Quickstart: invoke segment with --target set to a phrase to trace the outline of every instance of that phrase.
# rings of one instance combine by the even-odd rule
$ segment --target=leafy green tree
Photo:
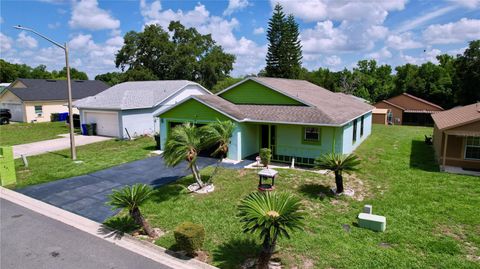
[[[480,83],[480,40],[470,41],[468,48],[464,51],[463,55],[458,55],[455,65],[455,69],[456,71],[454,80],[456,88],[455,97],[457,104],[464,105],[470,104],[480,100],[480,91],[479,87]]]
[[[266,192],[254,192],[249,195],[240,202],[239,211],[240,220],[243,224],[243,233],[254,233],[259,235],[262,242],[262,249],[257,264],[257,268],[264,269],[268,269],[268,264],[275,250],[278,239],[284,237],[289,239],[292,231],[302,229],[304,217],[301,211],[302,207],[300,200],[294,196],[288,193]]]
[[[88,75],[84,72],[78,70],[74,68],[70,68],[70,75],[71,79],[78,80],[88,80]],[[66,71],[66,67],[65,67],[60,71],[52,71],[52,78],[62,79],[66,79],[67,76]]]
[[[51,73],[45,69],[48,68],[44,65],[40,65],[32,69],[30,76],[33,78],[40,79],[48,79],[53,78]]]
[[[336,194],[343,193],[344,189],[343,182],[343,172],[349,173],[358,170],[358,166],[360,163],[360,161],[356,155],[352,154],[347,155],[332,153],[328,153],[330,154],[325,154],[321,156],[315,160],[315,168],[325,169],[333,171],[335,175],[336,190]]]
[[[219,81],[211,88],[211,92],[213,93],[217,93],[243,80],[243,78],[236,78],[228,77],[224,79]]]
[[[199,128],[189,122],[181,125],[174,127],[168,135],[163,157],[167,165],[174,167],[181,163],[184,159],[188,162],[188,166],[191,171],[193,176],[200,188],[203,188],[205,185],[202,180],[196,161],[203,144],[202,137]]]
[[[289,78],[299,78],[301,71],[301,65],[302,55],[301,44],[299,38],[299,33],[298,26],[292,14],[286,17],[281,5],[277,4],[274,9],[274,13],[269,21],[269,26],[267,32],[267,39],[269,43],[266,58],[266,69],[265,67],[266,76],[272,77]]]
[[[116,66],[121,68],[122,71],[132,72],[136,71],[133,76],[127,74],[124,80],[129,80],[134,77],[135,80],[144,79],[157,79],[161,80],[172,79],[183,79],[195,81],[202,84],[208,88],[212,87],[219,81],[225,79],[233,68],[233,63],[235,60],[235,56],[224,52],[221,46],[217,45],[210,35],[202,35],[194,28],[186,28],[180,22],[172,21],[167,29],[172,33],[171,35],[158,25],[152,25],[146,26],[143,32],[128,32],[124,37],[124,44],[117,54],[115,62]]]
[[[149,224],[142,214],[139,207],[147,201],[152,196],[153,190],[150,186],[143,184],[136,184],[132,186],[126,186],[123,188],[118,190],[114,190],[110,196],[108,204],[116,208],[128,209],[129,214],[136,223],[138,225],[143,228],[144,232],[150,237],[155,238],[157,235],[155,231]]]
[[[95,80],[99,80],[104,82],[111,86],[118,84],[122,82],[123,82],[123,77],[124,73],[116,72],[108,72],[106,73],[97,75],[95,78]]]

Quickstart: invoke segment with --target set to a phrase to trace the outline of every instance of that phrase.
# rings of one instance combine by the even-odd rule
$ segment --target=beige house
[[[436,156],[443,170],[447,170],[451,167],[456,167],[467,170],[480,171],[480,103],[455,108],[445,111],[433,114],[434,125],[433,142]]]
[[[49,122],[51,113],[59,113],[68,112],[67,102],[68,98],[67,89],[67,84],[65,80],[37,79],[17,79],[0,94],[0,108],[10,109],[12,116],[11,121],[22,122]],[[108,85],[100,81],[94,81],[72,80],[72,97],[74,101],[80,99],[98,94],[108,88]],[[73,113],[78,114],[78,110],[74,109]]]

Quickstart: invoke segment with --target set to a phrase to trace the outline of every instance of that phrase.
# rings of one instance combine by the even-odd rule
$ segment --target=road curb
[[[4,199],[33,211],[63,223],[94,236],[114,244],[118,246],[165,265],[177,269],[213,269],[218,268],[194,259],[183,259],[172,256],[173,252],[149,242],[139,240],[127,234],[122,234],[119,232],[106,227],[101,224],[86,218],[64,210],[8,189],[0,186],[0,198]]]

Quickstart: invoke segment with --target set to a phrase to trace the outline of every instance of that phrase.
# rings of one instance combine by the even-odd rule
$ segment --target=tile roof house
[[[212,94],[198,83],[185,80],[165,80],[163,81],[134,81],[121,83],[111,87],[99,94],[76,101],[74,104],[79,110],[81,123],[97,123],[97,133],[100,135],[125,138],[148,134],[152,134],[157,131],[154,114],[160,113],[165,110],[186,98],[192,96],[206,94]]]
[[[415,125],[432,126],[433,122],[431,116],[434,113],[445,110],[443,108],[435,104],[420,98],[407,93],[403,93],[391,98],[377,102],[374,106],[380,109],[388,109],[388,117],[390,120],[389,124],[398,125]]]
[[[238,161],[258,153],[260,148],[271,148],[273,153],[273,161],[291,162],[292,158],[296,158],[296,163],[311,165],[316,157],[323,153],[331,152],[342,153],[350,153],[367,138],[371,131],[371,111],[375,108],[354,97],[341,93],[334,93],[309,82],[302,80],[256,77],[250,77],[214,95],[193,96],[162,112],[156,114],[160,119],[161,134],[167,133],[173,127],[183,122],[192,122],[198,125],[202,125],[215,120],[231,120],[237,125],[227,158]],[[162,147],[166,141],[166,136],[162,135]]]
[[[25,122],[45,122],[50,121],[50,113],[57,113],[68,112],[68,108],[66,105],[68,98],[67,84],[66,80],[44,79],[27,79],[19,78],[8,86],[0,95],[0,107],[10,109],[12,116],[12,121]],[[108,88],[108,85],[101,81],[91,80],[72,80],[72,99],[75,100],[98,94]],[[79,113],[75,109],[73,113]]]
[[[450,167],[459,167],[463,169],[472,169],[480,172],[480,103],[477,103],[469,105],[455,108],[434,114],[432,116],[434,123],[433,143],[437,159],[443,169]]]

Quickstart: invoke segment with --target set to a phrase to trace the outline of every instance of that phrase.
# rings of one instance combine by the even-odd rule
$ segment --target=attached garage
[[[120,136],[119,117],[118,112],[110,111],[112,112],[100,111],[83,111],[83,123],[96,123],[97,125],[96,130],[97,128],[97,135],[104,136],[116,137]]]
[[[1,103],[0,106],[0,108],[9,109],[12,116],[13,117],[9,120],[11,121],[18,122],[22,122],[24,121],[24,117],[23,104],[11,103]]]

